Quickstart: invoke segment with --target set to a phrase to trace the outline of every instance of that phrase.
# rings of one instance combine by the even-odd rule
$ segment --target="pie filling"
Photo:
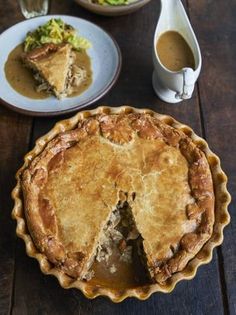
[[[143,241],[142,237],[137,228],[129,203],[126,201],[119,201],[118,205],[112,212],[108,221],[103,229],[99,242],[96,249],[94,257],[92,259],[91,267],[85,275],[83,279],[86,280],[91,280],[95,275],[93,268],[93,262],[95,261],[99,263],[103,262],[107,268],[108,271],[112,274],[116,273],[118,270],[116,263],[110,263],[110,257],[115,253],[118,258],[118,264],[122,263],[126,264],[133,265],[139,261],[144,269],[146,274],[147,278],[149,278],[147,267],[147,260],[145,252],[143,248]]]

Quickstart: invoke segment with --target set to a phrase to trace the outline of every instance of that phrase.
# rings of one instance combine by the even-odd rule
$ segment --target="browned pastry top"
[[[33,61],[38,60],[46,57],[51,53],[52,53],[56,52],[67,45],[68,44],[59,44],[47,43],[49,44],[44,44],[43,46],[35,48],[29,52],[27,53],[23,53],[22,56],[23,61],[24,59],[35,60]]]
[[[36,73],[40,74],[40,76],[47,84],[49,89],[51,88],[55,94],[58,98],[66,92],[69,69],[75,58],[75,55],[72,51],[72,46],[69,44],[63,44],[57,45],[50,43],[51,44],[46,44],[41,47],[36,48],[29,52],[22,55],[22,59],[25,65],[31,69]]]
[[[126,199],[131,208],[137,228],[143,239],[143,244],[149,270],[151,275],[158,283],[162,283],[173,274],[183,269],[186,265],[198,252],[211,235],[214,221],[214,193],[211,172],[205,155],[188,136],[148,114],[131,114],[108,115],[102,114],[82,120],[76,129],[57,135],[23,172],[22,182],[27,223],[34,241],[39,250],[45,254],[51,262],[66,273],[74,277],[82,278],[88,270],[103,228],[119,201]]]

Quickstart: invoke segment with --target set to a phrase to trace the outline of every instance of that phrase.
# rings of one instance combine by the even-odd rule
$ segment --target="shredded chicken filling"
[[[103,233],[96,250],[94,261],[100,262],[104,261],[107,266],[109,271],[111,274],[117,272],[117,268],[116,264],[109,265],[109,259],[112,255],[114,251],[119,252],[119,260],[124,263],[129,264],[133,264],[134,250],[139,255],[143,264],[146,264],[146,257],[144,253],[143,246],[143,240],[140,234],[137,229],[132,215],[131,210],[127,202],[119,202],[116,208],[111,214],[109,220],[103,230]],[[83,279],[90,280],[94,276],[94,272],[91,267]]]

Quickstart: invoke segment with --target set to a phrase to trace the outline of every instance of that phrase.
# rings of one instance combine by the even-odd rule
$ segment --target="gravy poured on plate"
[[[23,44],[20,44],[11,51],[5,64],[5,73],[7,80],[14,90],[15,90],[22,95],[32,99],[44,99],[49,97],[50,95],[44,91],[36,92],[37,81],[34,79],[33,72],[25,67],[22,62],[21,57],[22,52],[23,54]],[[78,87],[74,87],[74,90],[72,94],[67,97],[79,96],[83,92],[91,85],[92,81],[92,76],[91,63],[90,58],[85,51],[76,52],[76,59],[75,64],[82,67],[86,70],[87,74],[86,78]]]

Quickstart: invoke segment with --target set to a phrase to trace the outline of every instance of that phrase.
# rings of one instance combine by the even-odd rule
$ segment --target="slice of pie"
[[[29,230],[36,246],[54,264],[65,273],[76,278],[89,280],[93,275],[93,262],[104,260],[107,264],[107,272],[116,273],[116,264],[109,265],[109,258],[115,250],[119,252],[119,259],[125,263],[131,263],[136,249],[152,281],[162,284],[175,273],[184,269],[190,260],[196,255],[211,236],[214,222],[214,192],[211,171],[205,155],[186,134],[168,125],[148,114],[130,113],[131,114],[96,115],[80,121],[77,128],[57,135],[31,163],[23,173],[22,178],[25,212]]]
[[[34,49],[27,54],[23,54],[23,60],[25,65],[34,71],[35,75],[34,76],[35,78],[40,84],[37,89],[40,90],[52,91],[55,95],[59,99],[68,95],[71,80],[70,80],[72,68],[74,62],[76,57],[74,53],[70,44],[62,44],[58,45],[54,44],[45,44],[44,46]]]

